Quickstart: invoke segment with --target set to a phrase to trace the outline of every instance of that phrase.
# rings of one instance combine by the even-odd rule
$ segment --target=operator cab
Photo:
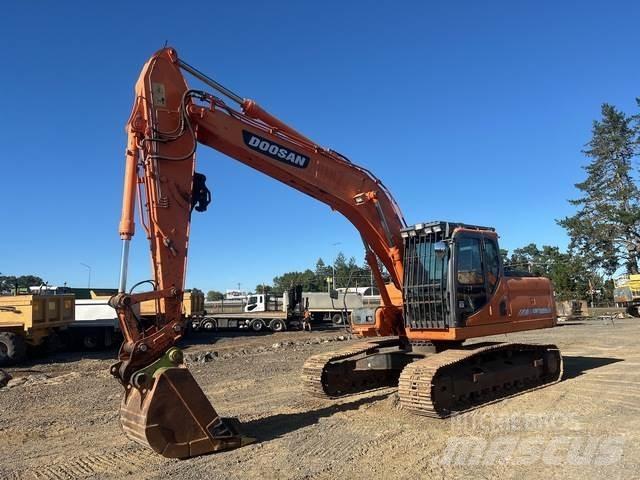
[[[418,224],[402,230],[402,236],[404,240],[404,282],[403,289],[405,326],[414,329],[443,329],[453,327],[464,327],[468,317],[481,309],[489,303],[500,281],[502,270],[497,235],[493,228],[457,223],[439,221]]]

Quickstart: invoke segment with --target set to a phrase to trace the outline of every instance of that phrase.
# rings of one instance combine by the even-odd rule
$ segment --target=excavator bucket
[[[169,367],[156,372],[153,386],[148,390],[138,389],[128,385],[121,406],[121,423],[126,434],[130,439],[147,446],[165,457],[183,459],[214,452],[237,448],[253,442],[253,438],[241,436],[238,430],[239,422],[235,419],[224,419],[219,416],[187,368],[181,367]]]

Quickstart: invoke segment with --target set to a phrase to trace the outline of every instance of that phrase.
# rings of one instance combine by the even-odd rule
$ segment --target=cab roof
[[[495,232],[495,228],[462,223],[460,222],[436,221],[429,222],[419,223],[401,230],[401,236],[404,238],[418,234],[425,233],[442,233],[445,238],[450,237],[454,230],[458,228],[491,232]]]

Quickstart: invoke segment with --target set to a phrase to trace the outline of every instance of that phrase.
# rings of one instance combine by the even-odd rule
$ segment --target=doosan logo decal
[[[293,166],[299,168],[306,168],[310,161],[309,157],[259,136],[251,132],[243,130],[243,138],[246,145],[251,149],[267,156],[273,159]]]

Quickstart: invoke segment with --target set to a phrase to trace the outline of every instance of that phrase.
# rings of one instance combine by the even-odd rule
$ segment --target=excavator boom
[[[367,253],[366,257],[382,293],[383,307],[378,314],[379,329],[388,334],[399,334],[400,305],[389,296],[388,289],[397,292],[402,288],[403,268],[401,231],[406,225],[397,205],[380,180],[338,153],[320,146],[268,113],[253,101],[240,97],[178,58],[175,49],[165,48],[154,54],[144,66],[135,88],[135,103],[127,125],[128,141],[126,152],[123,203],[119,232],[123,243],[119,292],[110,302],[118,311],[124,337],[118,360],[111,372],[126,387],[121,416],[124,429],[131,438],[146,444],[165,456],[184,457],[239,446],[251,440],[238,434],[232,422],[220,419],[188,371],[182,365],[180,353],[171,349],[183,334],[181,307],[185,276],[191,214],[193,210],[204,211],[211,199],[205,176],[195,172],[196,147],[200,143],[211,147],[326,204],[349,219],[360,233]],[[129,244],[134,232],[136,202],[139,208],[140,222],[150,242],[153,269],[152,290],[141,294],[126,290]],[[158,316],[154,325],[145,325],[135,317],[132,305],[151,298],[157,302]],[[188,88],[182,71],[190,73],[239,106],[239,110],[230,107],[219,95]],[[385,285],[378,260],[389,273],[392,286]]]

